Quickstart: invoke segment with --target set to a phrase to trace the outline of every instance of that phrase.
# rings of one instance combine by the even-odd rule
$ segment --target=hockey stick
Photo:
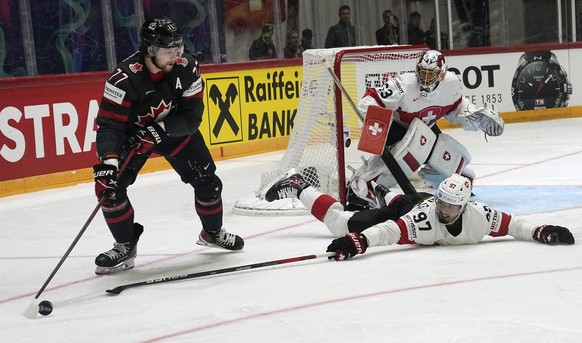
[[[83,226],[58,263],[37,293],[36,294],[31,303],[25,311],[24,316],[30,319],[34,318],[38,312],[38,300],[40,296],[46,288],[55,275],[78,242],[100,209],[104,201],[104,198],[102,198],[95,207]],[[120,169],[119,168],[118,177],[124,171],[128,163],[135,153],[135,149],[132,149],[129,153]]]
[[[317,254],[307,255],[263,262],[214,270],[200,272],[180,275],[165,277],[118,286],[114,288],[106,290],[107,293],[117,295],[126,289],[155,284],[172,282],[177,281],[197,278],[234,272],[259,268],[278,265],[326,257],[330,257],[335,256],[336,252],[327,252],[322,254]]]
[[[393,156],[389,149],[384,149],[381,158],[392,174],[405,194],[417,194],[416,190]],[[326,67],[333,79],[335,83],[345,97],[348,102],[358,116],[362,123],[364,123],[365,119],[352,99],[333,70],[333,68],[327,60],[323,60]]]

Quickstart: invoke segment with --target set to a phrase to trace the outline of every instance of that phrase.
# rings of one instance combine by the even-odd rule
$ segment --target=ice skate
[[[243,249],[244,245],[244,240],[240,236],[227,232],[223,227],[216,233],[210,233],[204,230],[202,230],[196,243],[197,244],[202,246],[206,246],[226,249],[229,250],[239,250]]]
[[[386,206],[387,202],[386,201],[386,197],[390,192],[390,190],[384,186],[380,184],[376,184],[374,188],[374,191],[377,203],[379,207]]]
[[[113,248],[97,256],[95,260],[96,268],[95,273],[99,275],[112,274],[125,270],[134,268],[134,260],[136,256],[137,246],[129,242],[127,243],[119,243],[115,242]]]
[[[96,267],[95,274],[100,275],[113,274],[125,270],[134,268],[134,262],[137,252],[137,245],[139,238],[143,232],[143,226],[138,223],[133,223],[133,239],[129,242],[120,243],[115,241],[113,248],[98,255],[95,260]]]
[[[304,189],[310,185],[305,181],[301,175],[295,172],[295,169],[291,169],[288,171],[268,189],[264,195],[265,200],[270,202],[287,198],[298,197],[300,192]]]

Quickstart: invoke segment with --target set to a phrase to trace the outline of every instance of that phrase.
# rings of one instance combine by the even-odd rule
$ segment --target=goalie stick
[[[405,194],[417,194],[416,190],[393,156],[389,149],[384,149],[381,156],[382,160],[386,165]],[[333,70],[333,69],[327,60],[323,60],[326,67],[333,79],[336,85],[340,90],[350,105],[358,116],[361,122],[365,124],[365,119],[352,99]]]
[[[32,301],[23,314],[26,318],[33,319],[38,312],[38,300],[41,295],[62,265],[74,248],[100,209],[105,199],[106,198],[102,198],[95,207],[83,226],[55,267],[49,276],[36,294]],[[118,176],[124,171],[128,163],[135,153],[135,149],[132,149],[128,154],[123,164],[119,169]]]
[[[284,264],[308,260],[334,256],[336,252],[326,252],[328,253],[307,255],[263,262],[214,270],[164,277],[158,278],[145,281],[122,285],[111,289],[106,290],[107,293],[117,295],[126,289],[156,284],[172,282],[203,277],[247,270]]]

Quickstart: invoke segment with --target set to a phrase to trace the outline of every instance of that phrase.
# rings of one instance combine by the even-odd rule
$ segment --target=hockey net
[[[342,203],[346,204],[346,184],[353,171],[359,167],[366,155],[357,149],[362,127],[359,117],[334,82],[325,62],[331,66],[352,99],[356,104],[369,87],[377,87],[399,74],[414,71],[417,62],[423,51],[406,46],[375,46],[364,47],[306,50],[303,55],[302,87],[297,111],[290,140],[285,154],[272,170],[261,174],[261,185],[257,191],[235,202],[233,213],[247,215],[297,215],[309,213],[297,199],[286,199],[269,202],[261,199],[261,192],[291,168],[295,168],[311,185],[332,196]]]

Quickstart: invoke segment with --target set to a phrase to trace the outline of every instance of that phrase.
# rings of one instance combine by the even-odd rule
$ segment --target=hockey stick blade
[[[308,260],[317,259],[324,257],[331,257],[335,255],[335,252],[328,252],[321,254],[316,254],[287,258],[276,260],[226,268],[201,272],[164,277],[118,286],[114,288],[106,290],[107,293],[117,295],[126,289],[156,284],[172,282],[177,281],[197,278],[222,274],[241,271],[290,263]]]

